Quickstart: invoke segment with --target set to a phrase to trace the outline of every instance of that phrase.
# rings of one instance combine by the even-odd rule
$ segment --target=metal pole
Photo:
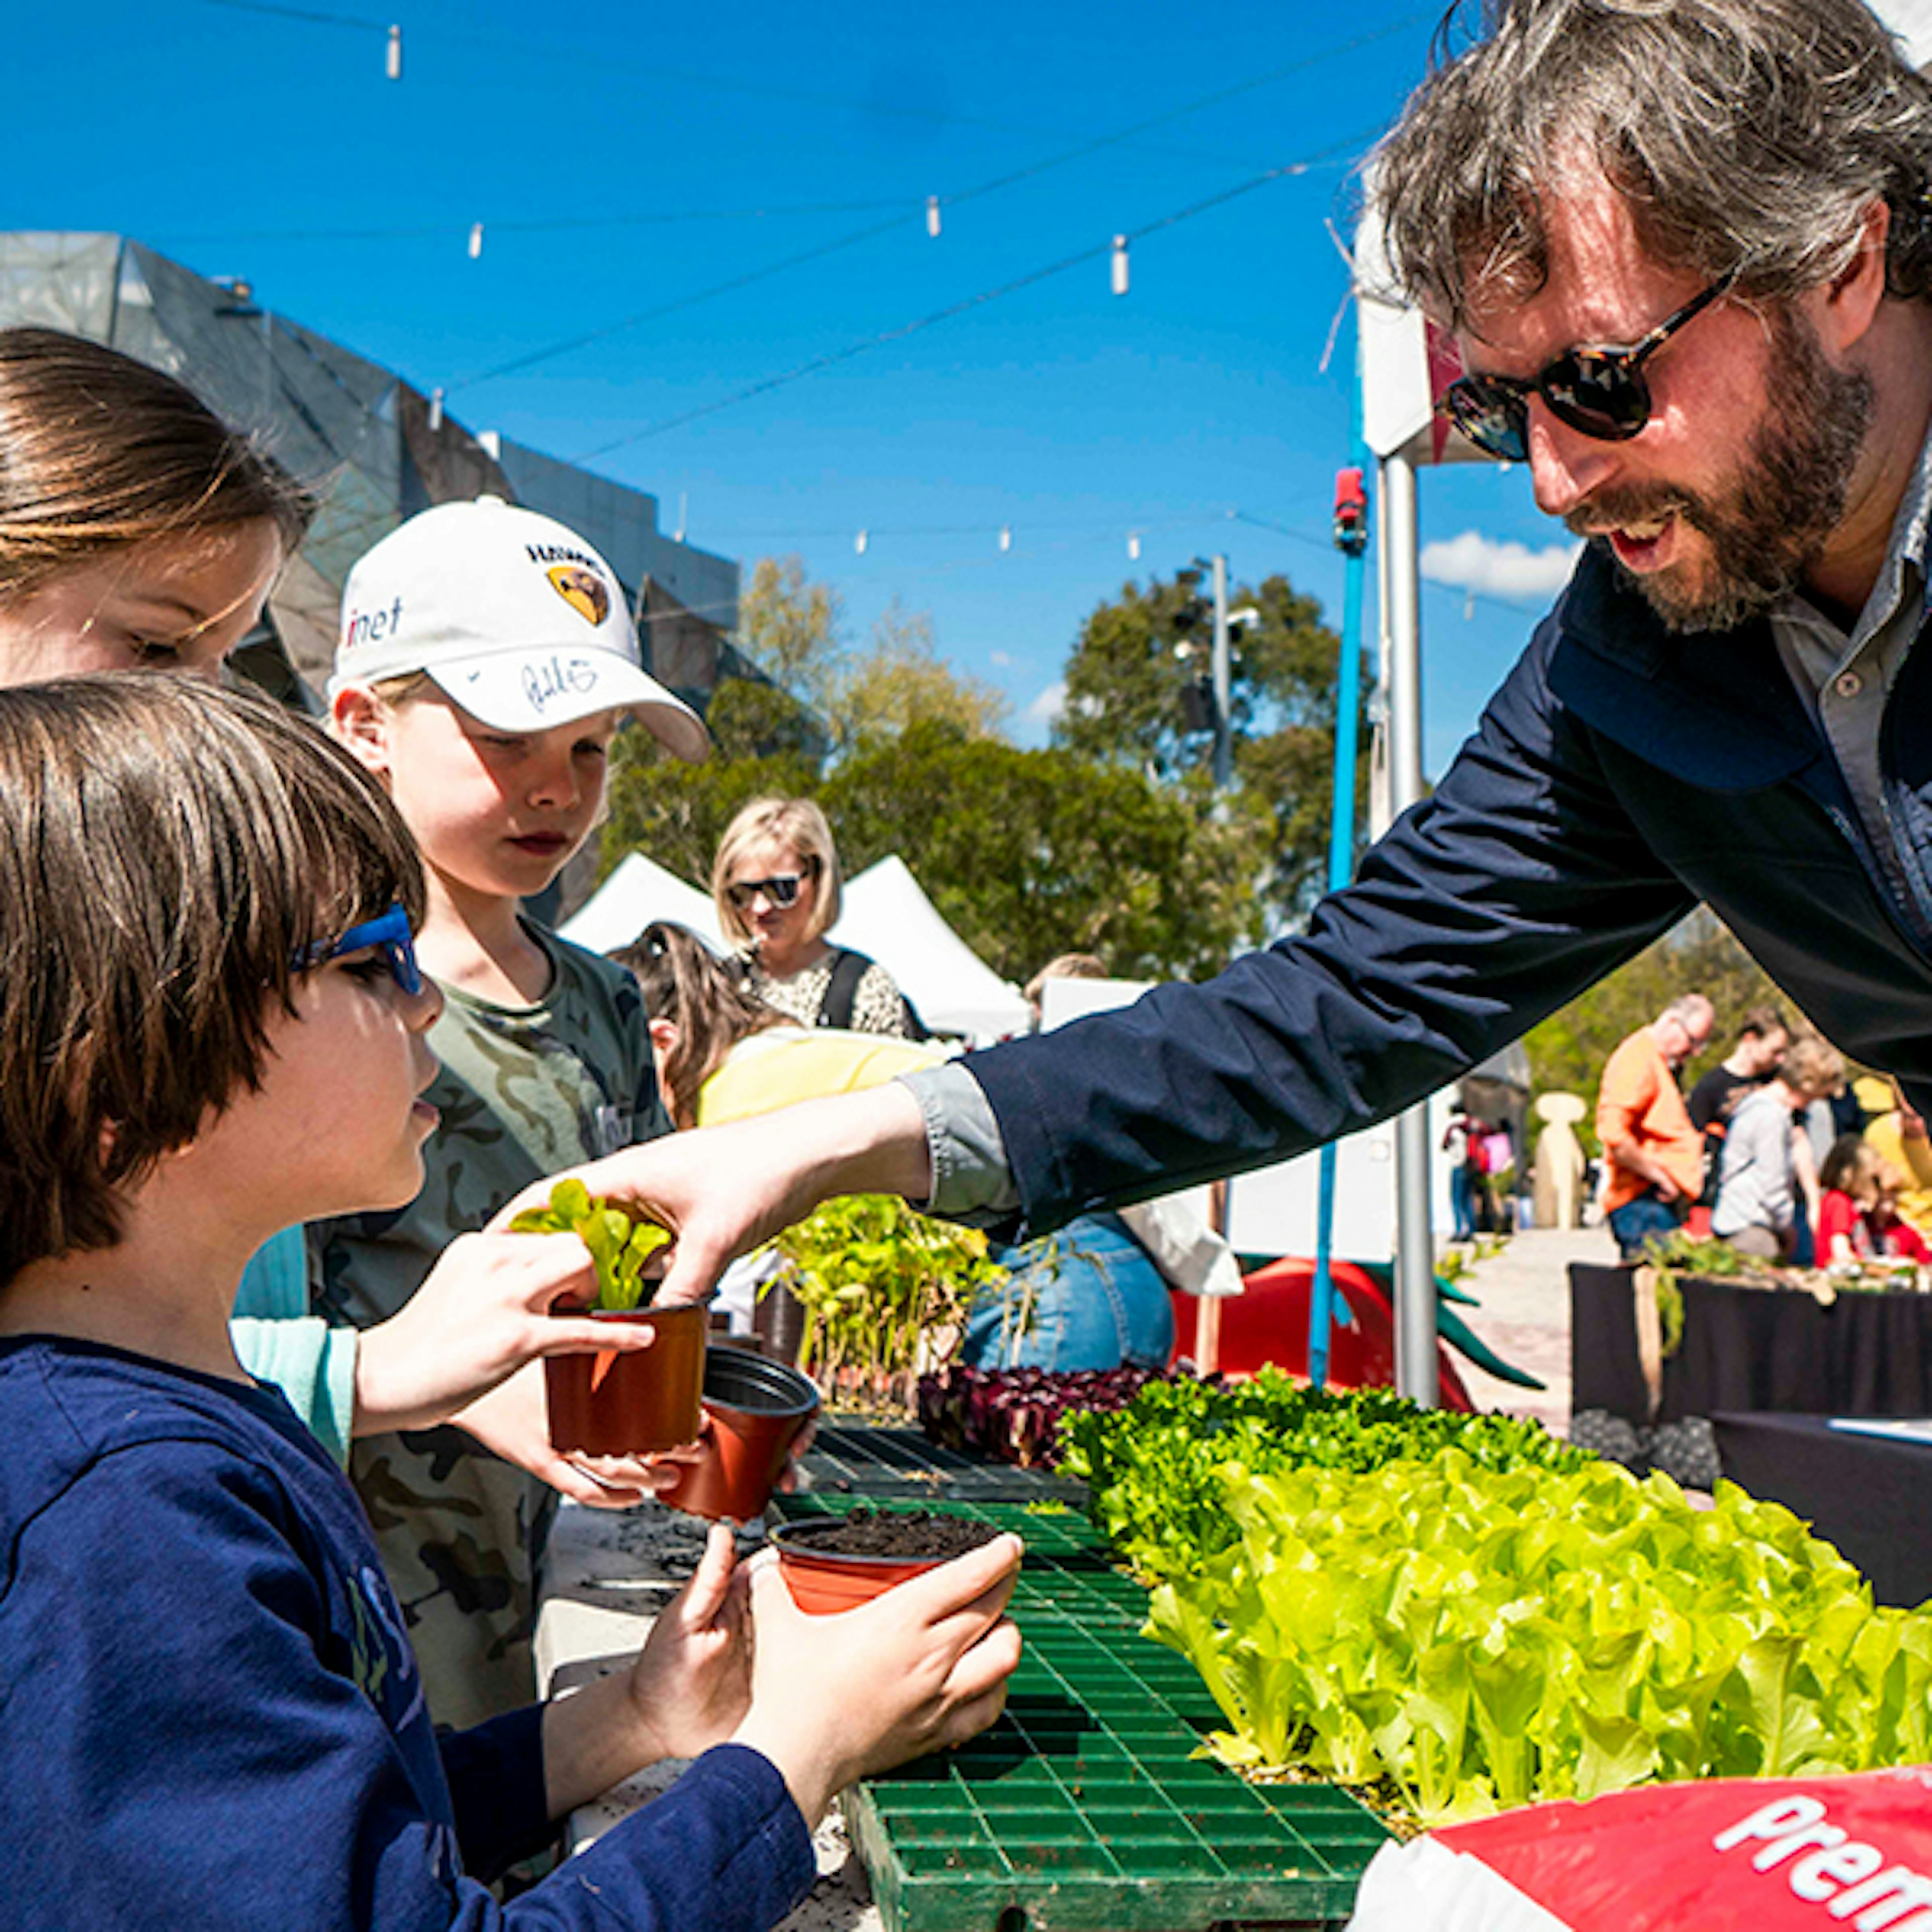
[[[1389,603],[1389,733],[1391,806],[1397,815],[1420,801],[1423,793],[1418,540],[1414,468],[1408,454],[1398,451],[1384,462],[1383,526],[1388,547]],[[1433,1238],[1430,1209],[1430,1150],[1426,1105],[1423,1102],[1403,1112],[1396,1122],[1396,1310],[1398,1392],[1429,1408],[1440,1403]]]
[[[1364,546],[1360,541],[1346,554],[1344,606],[1337,688],[1327,890],[1336,892],[1348,884],[1353,870],[1363,602],[1366,565]],[[1316,1269],[1311,1292],[1307,1364],[1310,1382],[1317,1389],[1324,1388],[1330,1357],[1334,1295],[1332,1257],[1336,1156],[1335,1144],[1330,1141],[1319,1150]],[[1350,463],[1366,470],[1367,454],[1362,439],[1359,338],[1357,375],[1352,392]]]
[[[1211,670],[1215,714],[1213,777],[1216,791],[1225,791],[1232,782],[1232,680],[1228,618],[1227,559],[1224,554],[1216,554],[1212,559],[1214,618]]]

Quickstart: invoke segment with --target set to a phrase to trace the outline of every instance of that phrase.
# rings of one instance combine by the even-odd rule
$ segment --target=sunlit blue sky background
[[[447,394],[452,414],[655,492],[664,528],[742,560],[793,551],[842,593],[855,640],[892,601],[931,614],[943,654],[1011,694],[1016,736],[1039,742],[1065,656],[1085,614],[1126,581],[1223,549],[1237,580],[1284,571],[1341,619],[1342,568],[1326,537],[1334,471],[1346,458],[1353,326],[1320,369],[1347,277],[1325,223],[1351,226],[1354,166],[1422,73],[1438,9],[1372,0],[1353,6],[985,0],[974,7],[570,4],[418,0],[276,7],[226,0],[71,0],[8,14],[8,226],[124,232],[206,273],[246,275],[262,303]],[[1495,545],[1560,541],[1530,504],[1526,477],[1480,467],[1424,476],[1424,541],[1460,543],[1461,585],[1424,590],[1426,755],[1437,772],[1517,651],[1545,597],[1505,588]],[[1021,282],[1026,285],[762,394],[740,392]],[[1110,294],[1107,244],[1132,232],[1131,292]],[[404,26],[404,79],[383,74],[390,4]],[[1307,165],[1178,221],[1169,219],[1297,163]],[[943,232],[927,236],[926,198],[938,195]]]

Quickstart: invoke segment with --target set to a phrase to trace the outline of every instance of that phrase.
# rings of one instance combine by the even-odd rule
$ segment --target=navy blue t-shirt
[[[548,1835],[537,1708],[439,1740],[401,1621],[353,1490],[279,1394],[75,1340],[32,1338],[0,1343],[0,1916],[12,1932],[109,1932],[158,1926],[368,1932],[519,1925],[764,1929],[811,1884],[809,1840],[773,1766],[736,1746],[710,1751],[668,1794],[508,1908],[475,1878],[526,1853]]]

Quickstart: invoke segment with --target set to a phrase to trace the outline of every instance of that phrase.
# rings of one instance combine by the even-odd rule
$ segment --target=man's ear
[[[351,684],[340,687],[332,700],[329,721],[330,731],[369,771],[386,777],[389,772],[388,726],[390,716],[388,708],[368,688]]]
[[[1864,212],[1855,253],[1840,274],[1816,291],[1813,320],[1827,352],[1841,360],[1865,337],[1886,294],[1886,253],[1892,211],[1884,200],[1875,198]]]
[[[674,1048],[679,1038],[679,1030],[675,1024],[667,1018],[652,1018],[647,1023],[649,1033],[655,1053],[661,1061]]]

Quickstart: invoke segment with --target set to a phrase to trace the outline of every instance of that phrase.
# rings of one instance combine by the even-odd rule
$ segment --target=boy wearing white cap
[[[413,1294],[443,1247],[536,1179],[666,1130],[645,1017],[631,975],[550,932],[522,913],[520,902],[547,887],[600,821],[609,746],[621,722],[634,715],[677,756],[703,758],[709,739],[696,713],[644,672],[622,586],[601,556],[563,525],[494,497],[434,507],[410,520],[361,559],[348,578],[329,702],[334,732],[386,785],[422,850],[429,902],[416,952],[446,1000],[429,1040],[443,1068],[429,1095],[442,1121],[428,1147],[423,1191],[400,1215],[358,1217],[310,1230],[320,1312],[361,1328],[386,1319]],[[466,1426],[363,1438],[350,1463],[419,1655],[433,1718],[466,1726],[530,1700],[535,1568],[556,1497],[532,1476],[476,1446],[492,1401],[503,1406],[505,1446],[526,1430],[541,1388],[526,1372],[465,1415]]]

